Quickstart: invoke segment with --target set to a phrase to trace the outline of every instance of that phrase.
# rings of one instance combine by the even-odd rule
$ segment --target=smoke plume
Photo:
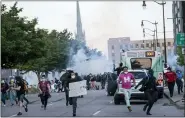
[[[94,74],[101,74],[99,73],[103,74],[105,72],[112,72],[113,68],[113,63],[107,60],[105,56],[99,56],[95,54],[93,54],[89,57],[86,56],[84,49],[80,48],[82,49],[78,50],[77,54],[72,57],[73,63],[74,63],[72,67],[69,67],[68,65],[68,69],[71,69],[78,73],[80,75],[86,75],[91,73]]]

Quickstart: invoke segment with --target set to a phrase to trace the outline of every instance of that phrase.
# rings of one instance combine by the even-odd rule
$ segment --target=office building
[[[112,61],[113,61],[114,64],[116,64],[120,63],[121,55],[122,50],[126,50],[124,51],[135,49],[146,49],[153,50],[154,48],[153,44],[153,40],[147,39],[149,40],[137,40],[131,41],[129,37],[123,37],[119,38],[110,38],[108,41],[108,59]],[[166,41],[167,51],[167,55],[170,55],[174,53],[174,45],[173,47],[174,39],[172,38],[167,38]],[[158,39],[158,44],[157,51],[162,52],[160,53],[164,54],[164,40],[162,39]]]

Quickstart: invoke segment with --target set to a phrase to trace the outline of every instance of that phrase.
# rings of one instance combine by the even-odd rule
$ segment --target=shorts
[[[23,101],[23,100],[25,96],[24,94],[19,94],[21,95],[17,95],[18,101],[24,102]]]

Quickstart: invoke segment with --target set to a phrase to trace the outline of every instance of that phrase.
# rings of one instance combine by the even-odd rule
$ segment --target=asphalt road
[[[79,98],[78,100],[77,117],[81,117],[85,116],[90,117],[104,117],[108,116],[117,117],[125,117],[123,116],[130,117],[147,117],[146,113],[142,111],[144,104],[143,102],[137,102],[131,103],[133,112],[129,112],[126,106],[122,104],[123,105],[114,105],[112,96],[106,96],[105,94],[105,90],[90,90],[92,91],[88,91],[88,95],[84,96],[84,98]],[[31,104],[29,104],[28,109],[29,107],[28,112],[25,112],[23,108],[23,117],[40,117],[44,116],[51,117],[63,117],[72,116],[72,106],[65,106],[65,104],[64,93],[54,93],[53,95],[52,93],[52,98],[50,98],[47,110],[42,109],[40,101],[39,101],[37,96],[29,97],[30,101],[35,101]],[[159,100],[154,105],[152,110],[151,111],[152,116],[159,116],[164,117],[164,116],[168,117],[173,116],[178,116],[176,117],[184,116],[184,110],[179,110],[174,106],[170,105],[168,99],[164,98]],[[19,107],[17,106],[12,106],[12,107],[7,104],[7,106],[3,107],[1,107],[1,116],[4,117],[18,117],[15,115],[19,112]]]

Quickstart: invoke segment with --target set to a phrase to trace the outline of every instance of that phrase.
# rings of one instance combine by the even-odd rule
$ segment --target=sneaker
[[[12,107],[14,104],[11,104]]]
[[[25,112],[28,112],[28,106],[26,105],[24,105]]]
[[[127,107],[130,113],[132,110],[130,106]]]
[[[23,114],[20,112],[19,111],[17,115],[18,115],[18,116]]]
[[[73,117],[77,116],[75,115],[77,114],[73,114]]]

